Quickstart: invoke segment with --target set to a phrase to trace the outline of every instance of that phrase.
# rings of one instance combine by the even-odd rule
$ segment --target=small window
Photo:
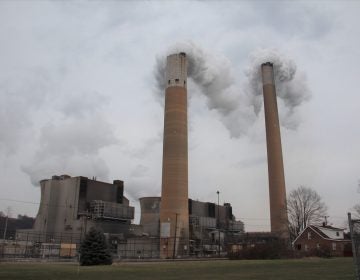
[[[304,249],[306,251],[308,251],[308,245],[306,243]]]
[[[336,236],[340,236],[339,232],[336,232]]]
[[[170,84],[170,80],[168,80],[168,84]]]
[[[318,250],[319,248],[320,250],[320,244],[318,242],[316,246]]]
[[[332,243],[332,250],[335,251],[336,251],[336,243]]]
[[[297,250],[299,250],[300,252],[301,248],[301,244],[297,244]]]
[[[308,240],[312,239],[311,238],[311,232],[308,232]]]

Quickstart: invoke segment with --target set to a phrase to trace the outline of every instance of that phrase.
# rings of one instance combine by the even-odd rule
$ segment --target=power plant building
[[[186,255],[206,255],[219,253],[219,247],[221,252],[225,251],[224,243],[230,238],[237,236],[241,236],[244,232],[244,223],[236,220],[232,213],[232,207],[230,203],[226,203],[223,205],[219,205],[209,202],[204,202],[188,199],[188,207],[189,214],[188,218],[189,224],[189,248],[183,247],[179,247],[176,253],[172,252],[164,257],[167,258],[180,257]],[[145,234],[150,237],[156,237],[161,236],[160,219],[159,213],[161,208],[162,198],[158,197],[144,197],[139,199],[141,207],[141,213],[140,224]],[[175,244],[173,241],[176,238],[177,244],[181,244],[180,237],[168,237],[168,243]],[[162,237],[159,239],[164,241]]]
[[[211,202],[204,202],[188,199],[187,203],[188,209],[187,223],[189,227],[189,239],[187,243],[181,243],[182,235],[167,238],[161,235],[161,218],[162,197],[144,197],[139,199],[141,207],[140,224],[131,224],[134,217],[134,207],[129,206],[129,200],[123,195],[124,187],[123,181],[115,180],[111,183],[102,182],[82,176],[74,177],[62,175],[41,181],[41,200],[38,213],[32,229],[18,230],[16,234],[17,240],[24,240],[24,247],[32,250],[33,254],[62,257],[75,257],[78,251],[79,246],[87,231],[92,227],[99,229],[105,233],[112,253],[120,259],[127,258],[177,258],[190,256],[210,256],[226,252],[228,243],[234,240],[239,240],[244,232],[244,223],[236,220],[232,213],[232,207],[229,202],[221,206]],[[167,250],[167,255],[161,255],[161,249],[164,244],[178,246],[177,250]],[[180,227],[180,220],[176,220],[175,229]],[[36,248],[37,244],[41,244],[41,248]]]
[[[143,197],[139,199],[141,207],[140,225],[131,224],[134,217],[134,207],[129,205],[129,201],[124,195],[124,182],[116,179],[111,184],[80,176],[72,177],[65,175],[57,176],[40,181],[41,201],[34,225],[32,230],[18,230],[17,236],[26,235],[27,242],[30,232],[35,245],[35,238],[39,242],[66,242],[71,245],[79,243],[89,228],[94,227],[101,229],[107,236],[108,241],[113,244],[119,258],[123,258],[140,256],[154,258],[179,258],[191,255],[204,256],[227,251],[225,244],[239,245],[239,240],[245,240],[244,235],[244,224],[233,216],[231,203],[220,205],[188,199],[188,137],[187,114],[187,55],[182,52],[167,56],[164,119],[162,175],[161,197]],[[274,236],[289,240],[285,182],[279,121],[274,78],[274,71],[272,63],[268,62],[261,65],[263,88],[267,148],[270,204],[271,236],[265,238],[270,239]]]
[[[101,229],[104,233],[116,235],[120,239],[124,239],[130,234],[131,222],[134,218],[134,207],[129,206],[129,200],[123,195],[124,189],[124,183],[120,180],[114,180],[112,184],[99,181],[85,177],[71,177],[67,175],[53,176],[52,179],[45,179],[40,182],[41,192],[41,200],[37,216],[30,236],[36,237],[36,233],[44,239],[54,240],[59,239],[69,242],[78,243],[89,228],[94,227]],[[21,230],[16,234],[29,234],[29,230]]]

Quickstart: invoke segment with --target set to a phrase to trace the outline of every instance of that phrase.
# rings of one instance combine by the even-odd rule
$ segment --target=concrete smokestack
[[[263,87],[264,105],[267,145],[268,167],[269,186],[270,206],[271,232],[282,238],[289,239],[286,197],[286,193],[284,173],[279,121],[274,77],[273,64],[269,62],[265,62],[261,67]]]
[[[162,191],[160,211],[160,258],[166,258],[187,255],[189,246],[189,225],[188,202],[188,147],[187,124],[187,59],[185,53],[171,54],[167,57],[166,74],[165,106],[164,123],[163,156],[162,183]]]

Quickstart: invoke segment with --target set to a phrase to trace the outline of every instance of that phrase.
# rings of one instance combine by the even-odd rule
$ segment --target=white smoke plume
[[[23,164],[22,169],[30,178],[33,185],[38,186],[40,180],[49,178],[53,175],[67,174],[73,176],[78,176],[80,175],[90,177],[96,176],[99,180],[104,180],[108,179],[109,170],[107,165],[100,155],[100,150],[109,146],[116,144],[117,140],[109,124],[102,117],[95,114],[95,115],[84,118],[74,119],[75,118],[66,119],[56,124],[48,124],[41,129],[39,142],[39,146],[30,162]]]
[[[79,176],[96,177],[100,180],[108,180],[109,170],[107,163],[101,156],[101,150],[113,145],[118,144],[120,140],[116,137],[113,128],[111,124],[105,117],[99,107],[105,106],[107,102],[106,98],[99,98],[103,96],[96,92],[85,92],[83,93],[78,93],[65,99],[64,96],[56,103],[58,112],[61,117],[52,119],[52,121],[47,123],[40,128],[37,142],[38,146],[34,148],[34,153],[32,157],[29,161],[22,164],[22,171],[26,173],[34,186],[38,186],[40,180],[49,178],[53,175],[67,174],[73,176]],[[82,105],[78,100],[82,98],[85,100]],[[79,106],[73,106],[73,104],[79,104]]]
[[[265,49],[261,49],[252,53],[250,57],[250,65],[246,71],[247,81],[245,85],[245,91],[250,100],[256,115],[258,115],[262,107],[262,89],[261,64],[265,62],[269,62],[273,63],[277,97],[282,100],[283,104],[279,113],[280,115],[280,121],[283,126],[290,129],[296,129],[300,122],[295,109],[305,101],[309,100],[310,94],[306,81],[306,76],[302,73],[298,74],[296,65],[294,61],[275,50]]]
[[[207,105],[209,109],[215,109],[220,115],[222,123],[227,127],[230,133],[231,137],[238,137],[245,133],[249,125],[256,117],[249,108],[250,103],[245,96],[240,94],[240,91],[236,88],[232,74],[232,67],[230,61],[222,55],[215,55],[204,50],[191,42],[187,43],[179,43],[169,49],[167,55],[172,53],[183,52],[187,53],[188,63],[188,75],[200,89],[203,94],[207,97]],[[163,94],[166,83],[165,78],[166,60],[166,56],[158,57],[155,69],[155,76],[157,83],[157,94],[163,100]]]
[[[188,59],[188,76],[197,84],[201,91],[207,98],[207,105],[209,109],[214,109],[220,114],[220,118],[222,122],[229,131],[231,137],[239,137],[246,133],[251,124],[254,122],[262,107],[262,95],[261,64],[269,61],[274,64],[277,95],[284,102],[285,111],[280,113],[280,120],[282,125],[288,128],[294,129],[299,125],[299,120],[296,114],[296,107],[309,98],[309,93],[304,75],[296,75],[296,66],[294,62],[276,51],[264,49],[254,52],[250,57],[250,64],[246,72],[246,80],[243,86],[236,85],[232,74],[232,66],[229,60],[220,55],[216,55],[208,52],[191,42],[186,43],[179,43],[169,49],[168,54],[180,52],[186,52]],[[155,76],[157,83],[157,92],[159,97],[163,97],[164,89],[166,85],[165,77],[166,61],[166,56],[156,58]]]

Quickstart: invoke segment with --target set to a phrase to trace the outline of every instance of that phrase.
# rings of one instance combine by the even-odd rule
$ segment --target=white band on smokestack
[[[273,64],[270,62],[266,62],[261,65],[262,69],[262,77],[263,85],[265,85],[269,84],[274,85],[274,81]]]
[[[187,88],[186,82],[187,80],[187,62],[186,55],[183,51],[181,53],[169,55],[167,58],[166,73],[166,88],[173,86],[177,86]]]

